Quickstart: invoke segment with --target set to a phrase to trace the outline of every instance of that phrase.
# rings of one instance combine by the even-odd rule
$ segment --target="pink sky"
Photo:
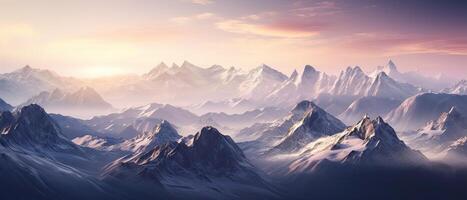
[[[26,1],[0,0],[0,73],[7,72],[28,64],[34,67],[51,69],[65,75],[82,76],[97,76],[124,73],[145,73],[161,61],[181,63],[185,60],[206,67],[217,63],[226,67],[234,66],[248,69],[265,63],[287,73],[306,64],[310,64],[323,71],[336,74],[346,66],[358,65],[369,71],[378,65],[384,65],[390,59],[394,60],[402,71],[418,70],[427,74],[444,74],[458,78],[467,78],[467,5],[458,5],[459,1],[319,1],[299,1],[265,0],[243,1],[199,0],[136,1]]]

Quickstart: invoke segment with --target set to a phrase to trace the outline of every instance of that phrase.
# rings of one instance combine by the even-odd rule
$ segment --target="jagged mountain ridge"
[[[320,93],[328,90],[335,78],[323,72],[318,71],[310,65],[306,65],[300,75],[295,69],[288,79],[275,89],[268,95],[266,97],[271,104],[283,104],[287,105],[290,104],[294,104],[302,100],[312,99]]]
[[[202,68],[185,61],[181,66],[175,65],[170,67],[163,62],[144,75],[126,75],[110,78],[100,78],[77,80],[64,78],[52,72],[48,72],[49,76],[41,76],[44,80],[55,84],[48,84],[47,88],[43,84],[27,83],[35,86],[36,91],[50,91],[56,88],[66,91],[75,90],[90,84],[107,100],[117,107],[130,107],[136,104],[142,105],[154,102],[169,103],[175,105],[185,105],[190,104],[194,105],[207,104],[200,107],[194,106],[189,108],[198,113],[225,111],[231,113],[243,112],[252,109],[274,105],[294,105],[301,100],[309,100],[323,93],[330,93],[334,95],[358,95],[373,96],[398,95],[393,98],[406,97],[408,93],[413,96],[414,88],[407,84],[396,83],[389,78],[381,77],[381,81],[370,81],[378,77],[369,77],[362,72],[358,74],[359,68],[350,68],[342,72],[354,71],[356,78],[352,82],[352,88],[344,88],[345,77],[341,72],[340,80],[317,70],[307,64],[304,68],[302,74],[294,73],[289,77],[271,67],[264,64],[248,71],[232,67],[227,68],[217,65],[207,68]],[[14,73],[21,77],[28,75],[28,71],[41,71],[29,67]],[[27,89],[17,88],[14,92],[20,92]],[[219,108],[218,104],[231,106]],[[186,95],[191,97],[189,101],[185,98]],[[363,88],[363,92],[356,92]],[[238,100],[230,102],[233,98]],[[30,98],[33,94],[26,96]],[[6,78],[8,74],[3,74]],[[384,92],[380,88],[385,88]],[[178,91],[175,95],[174,91]]]
[[[149,132],[145,132],[138,135],[134,138],[125,141],[120,144],[115,145],[110,147],[110,149],[117,149],[127,151],[140,153],[142,152],[146,152],[151,149],[155,147],[166,143],[178,141],[183,136],[180,136],[175,128],[174,128],[168,121],[164,120],[158,124]]]
[[[344,71],[342,71],[338,78],[330,90],[329,94],[340,96],[356,96],[360,97],[365,96],[373,96],[391,98],[400,99],[404,99],[408,97],[418,93],[422,91],[422,89],[406,83],[400,83],[396,81],[390,77],[384,72],[378,73],[375,77],[371,77],[365,74],[360,67],[357,66],[353,68],[349,67]]]
[[[135,176],[139,179],[151,180],[162,184],[170,191],[174,191],[176,196],[181,196],[188,191],[195,189],[204,193],[192,194],[196,196],[232,198],[233,191],[237,190],[236,195],[242,195],[241,191],[248,187],[253,187],[262,191],[258,195],[274,196],[269,190],[266,182],[257,173],[254,166],[250,164],[240,149],[229,136],[225,136],[220,133],[213,127],[203,127],[192,139],[188,146],[183,142],[170,142],[157,146],[143,153],[128,156],[120,159],[107,166],[104,172],[104,177],[122,179],[122,181],[132,180]],[[223,191],[222,194],[215,192],[213,195],[213,187],[215,191]]]
[[[451,87],[446,89],[442,90],[442,92],[452,94],[467,95],[467,80],[462,80],[460,81]]]
[[[32,96],[37,94],[37,91],[49,91],[54,89],[59,88],[66,90],[70,90],[77,89],[81,85],[81,81],[77,79],[68,77],[64,77],[59,75],[54,72],[47,70],[36,69],[29,66],[26,66],[22,68],[9,73],[0,74],[0,92],[5,100],[15,105],[22,103]]]
[[[1,162],[0,167],[1,188],[14,193],[14,195],[10,193],[4,194],[2,198],[9,199],[58,199],[62,198],[73,199],[91,198],[108,199],[116,198],[108,185],[102,183],[82,169],[82,164],[91,162],[89,158],[95,156],[86,154],[88,152],[74,144],[62,135],[60,128],[48,114],[38,105],[32,104],[21,108],[12,113],[8,111],[2,112],[0,116],[0,158]],[[80,189],[79,193],[75,189]]]
[[[62,135],[60,127],[56,123],[40,106],[33,104],[31,105],[25,106],[18,110],[12,113],[8,111],[2,112],[0,118],[0,132],[2,133],[0,137],[0,143],[4,146],[10,148],[45,153],[49,151],[60,152],[69,152],[77,154],[81,154],[83,152],[79,148]]]
[[[372,72],[370,74],[371,77],[376,77],[378,73],[385,72],[389,76],[395,80],[402,83],[408,83],[415,86],[424,88],[429,89],[434,91],[438,91],[447,87],[452,84],[452,80],[443,76],[443,74],[437,77],[432,77],[424,76],[420,71],[404,72],[400,72],[397,67],[395,63],[390,59],[389,62],[384,66],[379,66]]]
[[[398,137],[392,127],[385,123],[381,117],[377,117],[374,121],[365,116],[361,121],[342,132],[331,136],[321,138],[306,145],[298,155],[289,165],[287,173],[292,173],[311,172],[315,166],[325,161],[339,162],[345,164],[351,164],[381,166],[416,165],[424,162],[428,159],[421,153],[411,149],[402,141]]]
[[[448,112],[442,112],[439,118],[430,122],[423,128],[419,131],[419,134],[425,135],[433,139],[433,137],[442,141],[449,141],[456,140],[464,136],[467,136],[467,118],[457,111],[456,107],[452,107]]]
[[[306,108],[303,118],[298,122],[293,125],[289,130],[286,136],[277,143],[277,145],[270,150],[269,153],[275,153],[294,152],[300,149],[305,145],[312,141],[324,136],[331,135],[342,131],[347,126],[336,118],[317,106],[313,102],[307,101],[302,101],[296,106],[299,107]]]

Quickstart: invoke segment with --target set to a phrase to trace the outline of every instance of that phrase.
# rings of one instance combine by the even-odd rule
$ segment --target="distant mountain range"
[[[59,113],[78,117],[87,118],[97,115],[107,114],[113,111],[117,111],[112,106],[112,105],[107,102],[93,89],[89,87],[83,87],[74,92],[70,93],[64,92],[60,89],[56,89],[50,92],[45,91],[38,94],[39,95],[34,96],[18,106],[19,107],[32,104],[37,104],[42,106],[49,112]]]
[[[83,80],[62,77],[52,72],[28,67],[0,76],[0,191],[4,191],[2,199],[275,199],[380,199],[439,199],[464,199],[467,171],[467,96],[465,92],[465,80],[447,87],[441,79],[428,78],[398,71],[392,60],[387,65],[367,74],[359,67],[348,67],[337,77],[319,71],[308,65],[288,76],[266,65],[247,71],[219,66],[200,68],[188,62],[170,67],[162,63],[146,74]],[[111,105],[131,104],[118,111]],[[419,196],[422,190],[428,191],[426,196]]]
[[[181,66],[174,64],[170,67],[164,63],[159,64],[149,72],[140,76],[136,75],[127,75],[115,77],[88,79],[79,79],[60,76],[51,71],[35,69],[28,66],[16,71],[0,75],[0,89],[3,99],[14,105],[22,103],[36,95],[38,91],[51,91],[58,89],[65,93],[69,93],[90,85],[105,99],[113,105],[120,108],[157,102],[183,106],[198,114],[203,114],[207,112],[216,112],[239,113],[258,108],[273,106],[287,106],[291,107],[302,100],[312,100],[324,94],[329,94],[335,96],[344,96],[350,99],[348,104],[360,97],[371,96],[400,99],[404,99],[423,91],[443,91],[449,93],[462,93],[463,81],[449,89],[452,83],[447,84],[442,80],[420,76],[415,73],[402,73],[398,71],[396,65],[391,61],[384,67],[380,67],[367,75],[358,67],[349,67],[337,77],[321,72],[309,65],[305,66],[301,72],[295,71],[288,76],[264,64],[248,71],[241,70],[233,67],[227,68],[217,65],[207,68],[202,68],[185,61]],[[338,112],[343,112],[346,108],[341,108]],[[430,87],[430,84],[438,86],[437,88]]]
[[[17,105],[24,102],[31,97],[41,91],[49,91],[53,90],[57,88],[68,90],[73,90],[79,88],[79,85],[81,85],[81,81],[77,79],[73,78],[65,77],[59,75],[54,72],[47,70],[35,69],[28,66],[26,66],[10,73],[0,74],[0,93],[5,101],[9,102],[14,105]]]

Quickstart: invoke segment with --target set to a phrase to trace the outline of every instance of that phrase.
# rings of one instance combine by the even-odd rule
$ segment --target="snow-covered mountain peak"
[[[77,94],[96,97],[102,98],[100,96],[92,87],[88,86],[83,86],[85,87],[82,87],[75,92]]]
[[[374,71],[369,75],[372,77],[376,77],[379,73],[384,72],[389,76],[397,80],[403,80],[402,75],[398,70],[396,65],[395,64],[392,60],[389,60],[388,64],[384,66],[378,66],[375,71]]]
[[[211,126],[207,126],[205,127],[204,127],[197,133],[194,136],[192,144],[193,147],[197,146],[199,148],[212,148],[219,145],[227,145],[232,147],[235,151],[239,150],[232,146],[231,145],[235,144],[230,138],[230,137],[222,135],[217,129]]]
[[[287,173],[304,172],[311,171],[324,160],[330,161],[343,164],[352,164],[396,166],[400,164],[416,165],[427,160],[420,152],[412,150],[402,141],[398,137],[394,130],[386,123],[380,117],[373,120],[366,116],[357,123],[341,132],[326,137],[322,137],[309,143],[297,154],[288,154],[295,159],[289,166]]]
[[[305,100],[300,102],[292,109],[292,113],[303,113],[308,111],[314,108],[315,108],[319,107],[311,101],[309,101]]]
[[[462,122],[458,120],[462,120],[462,116],[457,110],[455,106],[454,106],[447,112],[443,112],[438,119],[429,123],[428,126],[430,126],[430,129],[433,130],[439,129],[440,130],[444,130],[451,124],[449,123],[454,123],[458,122],[462,123]]]
[[[304,73],[305,74],[310,73],[314,73],[318,71],[312,66],[310,65],[305,65],[304,70],[303,74]]]
[[[77,150],[76,146],[62,135],[60,127],[56,123],[44,110],[43,108],[36,104],[32,104],[17,109],[17,110],[12,113],[8,111],[3,112],[0,118],[0,131],[3,135],[0,135],[0,143],[12,147],[29,149],[38,152],[42,152],[42,150],[67,151],[72,150]]]
[[[134,138],[124,141],[123,143],[119,144],[114,147],[122,150],[135,152],[138,153],[145,153],[151,150],[157,146],[163,144],[170,142],[174,142],[178,141],[181,137],[173,126],[167,120],[163,120],[152,129],[152,130],[148,132],[144,132],[138,135]]]
[[[346,68],[345,73],[346,74],[350,75],[353,74],[364,74],[363,70],[358,66],[355,66],[353,67],[350,66]]]
[[[285,152],[293,152],[299,150],[304,146],[310,142],[320,137],[325,136],[331,135],[342,131],[346,128],[345,124],[316,105],[309,101],[301,101],[296,107],[297,111],[304,112],[301,120],[294,124],[290,127],[286,136],[281,140],[278,143],[275,147],[271,149],[270,153]]]
[[[290,74],[289,80],[293,81],[296,80],[299,74],[298,74],[297,70],[294,70],[291,75]]]
[[[163,73],[167,72],[169,69],[169,67],[163,62],[162,62],[159,64],[146,74],[144,76],[148,78],[156,78]]]
[[[387,74],[387,73],[383,71],[383,72],[378,73],[376,77],[376,80],[381,79],[390,79],[390,78]]]
[[[441,113],[438,119],[428,122],[426,126],[418,130],[419,136],[417,139],[419,141],[426,140],[424,139],[433,140],[429,142],[434,142],[443,143],[447,141],[451,141],[467,135],[467,118],[462,115],[456,108],[454,105],[448,112]]]
[[[354,135],[364,140],[367,139],[373,135],[375,131],[375,127],[373,126],[377,123],[372,123],[375,122],[371,120],[368,116],[364,116],[362,120],[361,120],[355,125],[351,128],[351,131],[349,135]]]
[[[301,78],[301,82],[302,80],[303,84],[313,84],[317,82],[319,77],[321,73],[315,69],[315,68],[310,65],[306,65],[303,70],[303,72]],[[320,83],[319,83],[317,84],[322,84]]]
[[[181,68],[190,70],[194,72],[195,72],[202,69],[202,68],[195,65],[185,60],[180,67]]]
[[[181,137],[173,126],[174,125],[170,124],[167,120],[162,120],[162,122],[155,127],[152,133],[154,135],[155,135],[160,138],[164,138],[164,140],[175,141],[176,141],[181,138]]]
[[[392,71],[397,71],[397,67],[396,66],[392,60],[389,60],[388,64],[387,65],[388,69]]]
[[[220,65],[212,65],[211,67],[207,68],[208,71],[213,72],[222,72],[226,70],[225,68]]]
[[[398,142],[399,140],[395,132],[389,124],[387,124],[379,115],[376,119],[372,120],[367,116],[365,116],[365,117],[352,127],[349,129],[351,130],[349,135],[354,135],[359,137],[360,139],[365,140],[376,136],[376,137],[390,141],[394,141]]]
[[[250,74],[256,74],[256,76],[265,76],[279,81],[283,81],[287,80],[287,76],[271,67],[265,64],[263,64],[261,65],[250,72]]]
[[[173,62],[170,68],[173,69],[177,69],[181,67],[178,65],[179,64],[174,63]]]
[[[447,93],[454,94],[467,95],[467,81],[466,79],[462,79],[464,80],[461,80],[451,87],[446,89],[442,90],[442,92]]]
[[[10,75],[12,75],[16,77],[17,78],[26,78],[30,77],[39,78],[44,80],[51,79],[60,79],[59,75],[49,70],[45,70],[41,69],[33,68],[28,65],[26,65],[26,66],[10,73]]]
[[[34,70],[33,69],[33,68],[28,65],[27,65],[23,67],[18,70],[18,72],[28,73]]]

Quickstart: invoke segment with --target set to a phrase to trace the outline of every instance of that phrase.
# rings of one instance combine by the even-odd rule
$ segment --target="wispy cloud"
[[[214,0],[191,0],[191,3],[196,4],[202,5],[206,5],[214,3]]]
[[[195,20],[200,20],[217,19],[221,19],[214,14],[215,13],[206,12],[204,13],[200,13],[195,15],[189,16],[183,16],[175,17],[168,20],[170,21],[179,24],[185,24],[191,22]]]
[[[456,55],[467,55],[467,38],[441,38],[433,36],[412,35],[400,34],[378,33],[371,33],[366,32],[362,33],[356,33],[351,36],[335,41],[337,45],[341,45],[346,49],[352,49],[364,54],[378,54],[388,56],[415,54],[433,54]]]
[[[250,23],[240,20],[227,20],[216,23],[217,28],[228,32],[242,34],[250,34],[262,36],[293,38],[308,37],[317,35],[320,32],[309,30],[302,30],[290,28],[285,26],[275,25],[258,24]]]

